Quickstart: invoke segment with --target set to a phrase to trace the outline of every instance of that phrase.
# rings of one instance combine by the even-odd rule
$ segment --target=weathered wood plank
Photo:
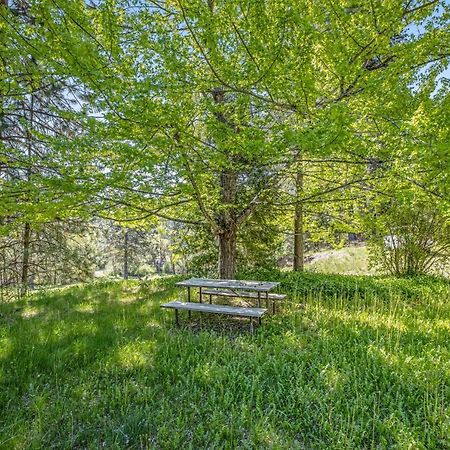
[[[239,307],[223,305],[214,305],[202,303],[188,302],[173,301],[162,305],[160,307],[178,310],[183,310],[203,312],[210,313],[231,315],[245,317],[261,318],[266,313],[267,309],[263,308],[259,308]]]
[[[269,291],[279,285],[279,282],[266,282],[258,281],[236,280],[207,279],[196,278],[193,278],[176,283],[178,286],[191,287],[219,288],[224,289],[242,289],[250,291],[257,291],[264,292]]]
[[[226,291],[222,291],[218,289],[202,289],[202,293],[206,295],[211,295],[229,297],[253,298],[257,299],[258,295],[257,293],[241,291],[241,292]],[[282,294],[268,293],[268,300],[282,300],[286,298],[286,294]],[[260,299],[263,300],[266,298],[265,295]]]

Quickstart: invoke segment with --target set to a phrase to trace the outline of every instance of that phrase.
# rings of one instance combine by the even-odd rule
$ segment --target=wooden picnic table
[[[230,289],[235,289],[237,290],[242,289],[250,291],[268,292],[279,285],[279,282],[254,281],[242,280],[218,279],[212,279],[192,278],[187,280],[176,283],[178,286],[193,287],[199,287]]]
[[[191,318],[191,311],[235,315],[250,318],[250,324],[252,332],[253,330],[253,319],[257,318],[259,323],[261,323],[261,318],[268,310],[261,307],[261,299],[266,300],[266,308],[269,300],[278,300],[286,297],[282,294],[269,294],[270,291],[280,284],[276,282],[254,281],[242,280],[212,279],[192,278],[176,283],[178,286],[187,288],[188,300],[187,302],[174,301],[160,306],[165,308],[174,309],[176,314],[175,317],[178,325],[178,310],[187,310]],[[225,297],[230,297],[253,298],[258,300],[258,308],[244,307],[232,307],[225,305],[212,305],[212,296]],[[192,302],[191,288],[198,288],[199,291],[198,302]],[[198,305],[202,303],[202,294],[209,295],[209,305],[206,304]],[[275,303],[273,303],[273,311],[275,314]]]
[[[267,304],[269,297],[269,292],[280,284],[278,282],[257,281],[222,279],[212,279],[193,278],[176,283],[178,286],[187,287],[188,291],[188,301],[191,302],[191,288],[199,288],[199,302],[202,302],[203,289],[206,288],[210,291],[206,292],[210,297],[210,304],[211,302],[211,295],[220,295],[220,290],[224,290],[236,294],[233,296],[238,297],[249,298],[249,295],[241,295],[238,293],[242,291],[249,292],[255,292],[258,300],[258,307],[261,307],[261,299],[265,299]],[[215,288],[218,292],[212,292]],[[223,296],[227,296],[226,292]]]

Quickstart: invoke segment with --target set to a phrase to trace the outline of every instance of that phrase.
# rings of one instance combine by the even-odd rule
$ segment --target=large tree
[[[63,78],[77,81],[90,94],[80,113],[87,132],[64,147],[75,163],[76,154],[81,164],[67,175],[95,200],[90,204],[97,209],[114,208],[117,219],[134,221],[157,216],[204,227],[216,237],[219,249],[219,273],[221,277],[234,277],[237,236],[250,215],[268,206],[294,168],[298,172],[297,185],[302,190],[299,160],[348,158],[356,141],[377,122],[401,115],[405,95],[410,95],[409,86],[420,69],[437,63],[427,81],[436,78],[450,55],[448,36],[443,27],[449,7],[435,2],[375,1],[358,5],[345,0],[321,2],[277,0],[267,1],[188,1],[140,1],[96,2],[92,5],[69,1],[39,1],[33,7],[40,29],[38,36],[20,35],[40,63]],[[367,139],[357,160],[385,157],[386,147]],[[427,21],[426,31],[420,36],[408,37],[409,29],[422,21]],[[433,12],[441,14],[439,19],[429,20]],[[302,199],[296,195],[297,207]]]

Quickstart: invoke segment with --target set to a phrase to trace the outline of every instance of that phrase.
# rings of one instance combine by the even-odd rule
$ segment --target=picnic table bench
[[[260,325],[261,323],[261,319],[267,310],[262,308],[237,307],[225,305],[218,305],[190,302],[173,301],[162,305],[162,307],[176,310],[175,311],[175,320],[177,325],[179,325],[178,311],[181,310],[193,311],[218,314],[237,316],[250,318],[250,327],[252,333],[253,331],[253,319],[257,318]]]
[[[270,290],[276,287],[279,283],[275,282],[267,282],[236,280],[223,280],[193,278],[176,283],[178,286],[187,287],[188,301],[184,302],[178,300],[163,304],[161,307],[174,310],[176,324],[179,325],[178,310],[187,310],[191,318],[191,311],[237,316],[250,318],[250,329],[253,333],[253,320],[257,319],[260,325],[262,317],[267,312],[266,308],[261,308],[261,300],[265,300],[267,308],[269,300],[273,301],[273,313],[275,313],[275,300],[281,300],[287,297],[283,294],[277,294],[269,293]],[[212,304],[212,296],[225,297],[254,298],[258,300],[258,307],[249,307],[222,305]],[[191,302],[191,288],[198,288],[198,302]],[[209,295],[209,305],[202,302],[202,295]]]
[[[202,290],[202,294],[209,295],[209,299],[210,305],[212,302],[212,296],[225,297],[233,297],[257,299],[259,308],[261,305],[261,300],[266,300],[266,308],[268,308],[268,300],[272,300],[272,311],[275,315],[275,300],[282,300],[286,298],[285,294],[270,293],[266,296],[263,297],[254,292],[250,292],[242,291],[243,292],[226,291],[218,289],[205,289],[207,290]]]

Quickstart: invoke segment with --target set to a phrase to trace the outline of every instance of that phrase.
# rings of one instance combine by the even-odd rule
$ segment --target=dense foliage
[[[29,283],[30,234],[43,223],[76,217],[114,219],[126,229],[149,230],[161,221],[171,223],[161,235],[173,235],[175,259],[193,255],[183,265],[208,271],[215,270],[223,277],[231,277],[244,266],[275,264],[274,249],[267,258],[267,249],[291,248],[296,270],[303,267],[305,239],[341,245],[343,233],[370,232],[358,218],[392,197],[414,197],[420,192],[436,199],[436,207],[448,222],[449,172],[449,95],[445,76],[450,52],[448,27],[449,9],[447,2],[391,1],[351,2],[347,0],[320,2],[282,0],[208,1],[152,1],[128,0],[85,2],[44,0],[10,1],[0,7],[1,94],[0,227],[5,235],[13,228],[24,236],[20,282],[25,289]],[[174,223],[185,229],[173,234]],[[293,243],[287,243],[283,236],[292,236]],[[201,250],[195,237],[205,244]]]

